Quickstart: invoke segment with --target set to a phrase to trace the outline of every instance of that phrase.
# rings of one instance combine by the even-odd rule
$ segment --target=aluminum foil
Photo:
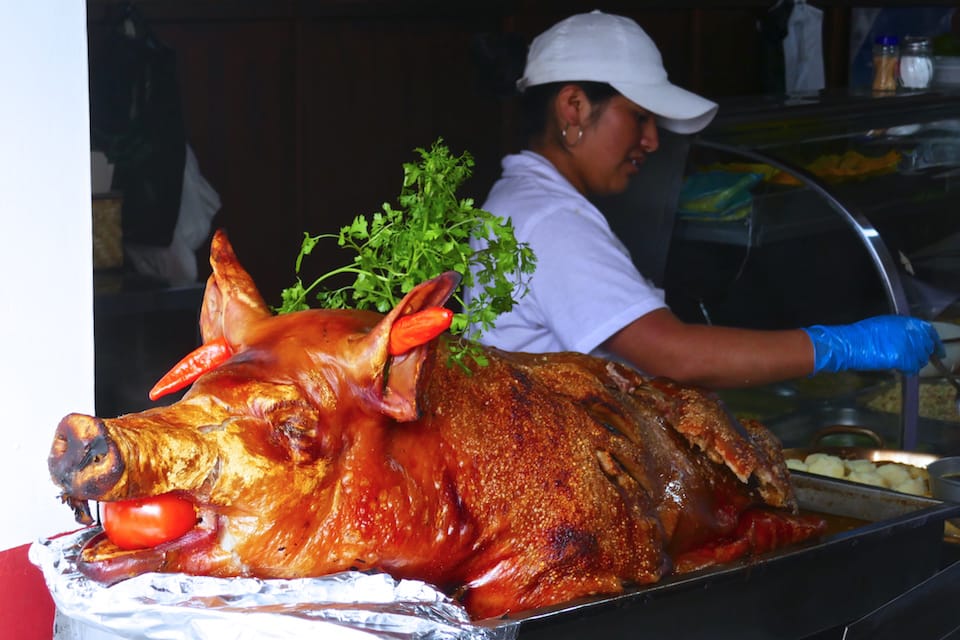
[[[83,544],[100,530],[96,527],[32,543],[28,558],[41,569],[60,616],[69,619],[58,627],[74,629],[84,627],[130,639],[159,639],[190,638],[198,640],[308,638],[340,639],[483,640],[505,637],[500,632],[473,625],[464,608],[425,582],[394,579],[385,574],[346,572],[320,578],[285,580],[198,577],[181,574],[147,573],[107,587],[80,574],[75,563]]]

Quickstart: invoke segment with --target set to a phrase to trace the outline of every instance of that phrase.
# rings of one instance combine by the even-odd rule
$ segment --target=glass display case
[[[759,98],[721,105],[720,116],[700,135],[691,141],[662,279],[669,305],[685,320],[726,325],[776,329],[823,324],[846,324],[875,314],[909,314],[938,322],[943,338],[952,338],[960,311],[960,96],[931,92],[879,97],[846,93],[788,100]],[[825,430],[840,425],[850,434],[861,428],[879,435],[885,447],[923,450],[941,454],[960,454],[960,423],[953,389],[939,372],[928,366],[917,377],[888,372],[826,374],[756,389],[720,393],[735,413],[761,419],[789,446],[807,446]],[[948,367],[960,361],[960,343],[946,342]],[[849,435],[850,443],[859,444],[857,435]]]

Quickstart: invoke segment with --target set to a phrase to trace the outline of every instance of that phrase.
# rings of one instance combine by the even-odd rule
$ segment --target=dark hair
[[[604,106],[609,99],[620,93],[607,83],[573,80],[551,83],[530,87],[520,94],[516,87],[516,82],[523,75],[528,47],[518,34],[500,32],[476,34],[471,43],[471,51],[477,76],[477,85],[479,93],[503,98],[520,96],[519,136],[522,142],[527,143],[543,134],[549,122],[552,101],[563,86],[573,83],[581,87],[589,100],[600,107]]]
[[[528,87],[521,95],[521,111],[520,134],[522,140],[529,141],[543,134],[549,122],[552,102],[563,86],[575,84],[581,88],[591,103],[602,108],[609,99],[621,94],[608,83],[589,81],[572,81],[556,82]]]

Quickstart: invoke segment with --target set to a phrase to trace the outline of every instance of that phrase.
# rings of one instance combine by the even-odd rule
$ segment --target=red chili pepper
[[[233,351],[225,338],[221,337],[202,345],[190,353],[181,360],[156,383],[149,393],[149,399],[155,400],[163,396],[181,389],[192,383],[203,374],[214,369],[231,357]]]
[[[390,355],[395,356],[405,353],[413,348],[424,344],[435,338],[445,331],[450,327],[454,315],[452,311],[446,308],[439,307],[429,307],[417,312],[402,316],[395,321],[391,329],[388,351]]]

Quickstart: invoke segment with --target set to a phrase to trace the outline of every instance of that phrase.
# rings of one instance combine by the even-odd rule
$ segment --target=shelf
[[[951,212],[960,211],[960,177],[955,186],[941,178],[942,169],[933,169],[908,175],[892,173],[878,180],[866,180],[825,186],[839,201],[854,204],[856,211],[871,221],[883,235],[894,236],[896,241],[887,243],[909,251],[918,250],[958,227]],[[674,232],[676,237],[684,240],[756,247],[846,230],[854,231],[835,211],[825,205],[820,194],[804,187],[780,188],[754,195],[753,212],[748,219],[726,222],[678,220]]]
[[[754,210],[750,217],[741,221],[719,222],[680,220],[676,223],[674,231],[676,237],[687,241],[710,242],[729,245],[759,247],[783,241],[813,236],[824,232],[842,229],[844,224],[836,214],[823,210],[822,203],[814,193],[801,187],[778,193],[754,196]]]

